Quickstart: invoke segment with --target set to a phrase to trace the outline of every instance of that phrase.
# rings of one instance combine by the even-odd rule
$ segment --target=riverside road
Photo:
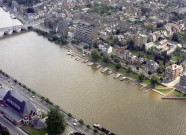
[[[46,101],[41,100],[39,96],[33,94],[26,89],[21,86],[17,83],[14,82],[12,78],[8,78],[0,74],[0,82],[5,89],[11,89],[15,90],[27,98],[31,100],[32,100],[33,103],[37,105],[40,109],[46,113],[49,111],[52,106],[45,102]],[[77,124],[76,126],[73,125],[74,121],[74,118],[71,118],[67,116],[67,112],[61,109],[61,112],[65,114],[65,121],[68,123],[67,127],[65,131],[62,135],[69,135],[69,133],[71,133],[75,131],[83,133],[87,135],[95,135],[95,134],[92,129],[87,129],[85,125],[82,125],[78,123]],[[2,115],[0,115],[0,119],[1,123],[9,129],[11,134],[14,133],[14,135],[25,135],[25,134],[22,130],[15,126],[4,118]]]

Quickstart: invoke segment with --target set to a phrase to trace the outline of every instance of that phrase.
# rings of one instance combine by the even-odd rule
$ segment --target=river
[[[49,42],[46,38],[39,36],[34,32],[28,32],[20,34],[14,35],[0,40],[0,69],[1,69],[40,94],[49,98],[53,102],[79,118],[82,118],[85,122],[90,124],[99,123],[104,127],[119,135],[186,135],[186,129],[185,125],[186,119],[186,101],[168,100],[162,100],[160,95],[151,91],[144,94],[144,90],[139,90],[140,86],[136,86],[131,82],[127,83],[124,81],[122,82],[117,79],[113,79],[113,75],[102,74],[99,69],[94,69],[81,61],[77,61],[66,54],[66,50],[63,48],[53,43]],[[0,19],[8,18],[7,15],[2,15]],[[5,24],[0,21],[0,28]],[[0,10],[0,15],[3,14],[4,11]]]

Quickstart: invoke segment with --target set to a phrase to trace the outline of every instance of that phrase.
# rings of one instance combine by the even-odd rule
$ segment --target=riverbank
[[[127,73],[127,68],[125,67],[123,67],[117,70],[115,68],[115,64],[111,62],[109,63],[105,63],[101,60],[103,59],[98,59],[98,61],[96,62],[94,62],[89,54],[84,54],[80,48],[77,48],[73,45],[68,46],[71,48],[76,55],[77,56],[83,58],[84,60],[88,60],[96,64],[98,64],[102,66],[102,67],[106,67],[110,70],[111,70],[116,74],[121,74],[121,76],[125,76],[126,77],[131,81],[132,81],[137,84],[142,85],[142,88],[148,88],[146,89],[151,90],[159,94],[164,97],[166,95],[166,91],[168,90],[163,91],[160,89],[156,89],[156,87],[159,88],[165,88],[166,90],[166,86],[163,86],[165,85],[159,83],[155,85],[155,87],[154,89],[151,85],[150,79],[148,78],[146,78],[141,82],[138,81],[138,74],[136,72],[132,71],[129,73]],[[40,35],[44,36],[44,37],[48,38],[48,40],[55,43],[63,46],[64,45],[63,43],[59,43],[60,39],[60,37],[58,37],[49,33],[48,32],[37,29],[34,29],[34,31]],[[50,37],[55,37],[54,40]],[[84,57],[85,56],[87,57]]]

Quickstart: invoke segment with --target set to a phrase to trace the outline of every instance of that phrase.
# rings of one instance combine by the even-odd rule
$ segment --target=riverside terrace
[[[9,120],[15,125],[20,126],[24,124],[31,124],[31,125],[35,124],[36,121],[42,117],[40,110],[40,109],[35,106],[30,100],[23,96],[19,93],[17,91],[11,90],[7,90],[3,88],[0,88],[0,113],[1,113]]]

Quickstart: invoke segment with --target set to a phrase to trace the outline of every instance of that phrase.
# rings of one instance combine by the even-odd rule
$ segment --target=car
[[[78,123],[73,123],[74,126],[78,125],[76,124]]]
[[[68,121],[67,123],[66,121],[66,125],[69,125]]]
[[[35,96],[32,96],[33,99]]]

